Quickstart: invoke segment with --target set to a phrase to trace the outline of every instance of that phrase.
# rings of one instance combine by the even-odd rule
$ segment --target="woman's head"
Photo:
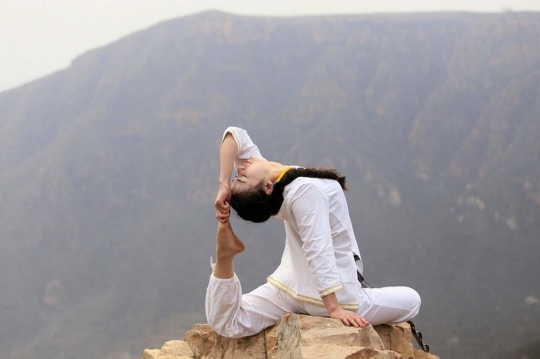
[[[230,203],[237,213],[242,219],[258,223],[264,222],[269,219],[272,215],[276,215],[279,211],[284,199],[283,194],[284,188],[294,180],[299,177],[306,177],[337,180],[343,190],[346,190],[346,178],[334,170],[307,168],[295,168],[290,170],[283,176],[279,182],[273,183],[267,179],[263,179],[258,183],[254,183],[253,176],[244,184],[233,184],[233,188]],[[241,171],[235,182],[241,182],[244,177],[240,177]]]
[[[232,194],[248,191],[261,186],[265,187],[267,191],[272,191],[271,170],[272,162],[269,162],[261,158],[255,156],[251,156],[241,165],[237,167],[237,176],[233,182],[231,188]]]
[[[273,196],[265,191],[263,181],[260,184],[253,188],[233,193],[231,197],[230,204],[242,219],[257,223],[261,223],[264,222],[279,211],[280,202],[276,212],[274,201],[271,200]]]

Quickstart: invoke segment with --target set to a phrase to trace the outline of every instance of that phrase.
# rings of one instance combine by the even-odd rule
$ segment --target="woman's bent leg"
[[[287,304],[279,298],[276,293],[276,289],[268,283],[259,287],[250,293],[243,295],[240,282],[236,276],[226,279],[219,279],[211,275],[207,290],[205,307],[208,322],[211,328],[219,334],[225,337],[234,338],[244,337],[256,334],[268,327],[274,325],[283,314],[291,310]]]
[[[421,299],[419,295],[414,289],[407,287],[385,287],[381,288],[361,288],[362,295],[360,305],[357,314],[367,319],[372,325],[385,324],[393,324],[407,321],[413,319],[419,312],[421,303]]]
[[[229,222],[224,223],[219,222],[216,240],[216,263],[212,264],[213,272],[210,278],[206,295],[205,308],[208,322],[211,328],[219,334],[225,337],[243,337],[253,335],[276,323],[280,316],[287,312],[294,310],[294,303],[283,299],[287,297],[278,294],[277,289],[268,283],[247,294],[242,295],[241,283],[234,272],[234,257],[245,249],[240,239],[233,232]]]

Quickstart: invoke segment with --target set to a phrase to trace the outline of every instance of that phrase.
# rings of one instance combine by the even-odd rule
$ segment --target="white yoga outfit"
[[[247,294],[242,294],[241,284],[236,275],[228,279],[218,279],[211,274],[206,296],[206,314],[209,325],[219,334],[226,337],[243,337],[255,334],[272,325],[286,312],[323,316],[329,316],[321,297],[334,293],[343,309],[354,311],[374,325],[385,323],[397,323],[409,320],[418,314],[421,301],[417,291],[407,287],[362,288],[357,278],[357,271],[363,272],[362,260],[354,261],[353,254],[360,255],[352,226],[344,193],[338,182],[333,180],[299,177],[285,187],[283,203],[276,217],[284,220],[286,235],[284,252],[279,267],[267,279],[267,283]],[[224,134],[231,133],[239,148],[234,167],[244,163],[251,155],[263,158],[245,130],[235,127],[228,127]]]

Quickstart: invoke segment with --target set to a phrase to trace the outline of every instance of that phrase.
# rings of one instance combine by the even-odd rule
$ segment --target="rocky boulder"
[[[275,326],[269,328],[255,335],[239,339],[224,338],[216,333],[206,324],[198,324],[186,333],[184,340],[167,341],[161,349],[145,350],[142,359],[229,359],[233,358],[260,359],[378,359],[438,359],[437,356],[413,348],[411,330],[409,324],[371,326],[361,329],[344,326],[340,320],[327,318],[292,314],[287,314],[282,316]]]

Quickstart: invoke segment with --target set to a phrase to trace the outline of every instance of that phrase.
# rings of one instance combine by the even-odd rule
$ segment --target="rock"
[[[167,341],[162,347],[161,350],[152,350],[146,349],[143,354],[143,359],[193,359],[194,355],[188,344],[184,341],[180,340]]]
[[[409,324],[369,326],[361,329],[345,326],[337,319],[300,315],[287,313],[280,318],[276,325],[252,336],[238,339],[225,338],[218,335],[206,324],[197,324],[187,332],[184,341],[176,340],[168,342],[159,350],[145,349],[143,359],[229,359],[236,358],[259,359],[422,359],[439,359],[438,357],[413,348],[411,330]]]
[[[265,331],[253,336],[237,339],[225,338],[212,331],[210,327],[206,324],[202,325],[198,324],[186,333],[185,341],[189,344],[194,354],[193,358],[203,358],[207,359],[218,358],[222,359],[239,358],[266,358],[265,337]]]
[[[285,313],[278,321],[275,326],[269,328],[264,331],[266,349],[267,349],[268,358],[283,359],[289,358],[294,359],[302,359],[301,346],[301,327],[300,316],[288,313]]]
[[[391,350],[400,353],[404,359],[415,359],[412,341],[412,333],[409,324],[405,323],[403,323],[396,325],[379,325],[375,327],[375,329],[381,339],[385,349]]]

